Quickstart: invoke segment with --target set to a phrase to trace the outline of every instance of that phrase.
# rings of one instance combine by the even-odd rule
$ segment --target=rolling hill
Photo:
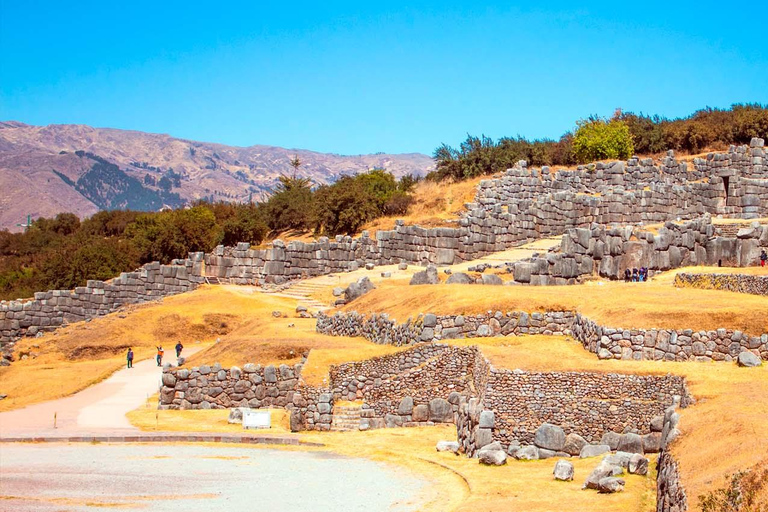
[[[49,217],[61,212],[72,212],[84,217],[103,209],[127,208],[151,211],[167,206],[176,207],[200,198],[229,201],[255,201],[265,197],[281,175],[293,173],[290,162],[295,154],[302,163],[298,175],[311,179],[317,185],[333,182],[339,175],[356,173],[374,168],[385,168],[398,177],[407,174],[422,175],[435,167],[431,157],[421,154],[380,154],[348,156],[260,145],[240,147],[175,138],[169,135],[77,125],[34,126],[14,121],[0,123],[0,229],[20,230],[16,225],[27,217]]]

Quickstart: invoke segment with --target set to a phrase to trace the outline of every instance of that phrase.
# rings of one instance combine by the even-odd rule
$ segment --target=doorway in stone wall
[[[722,178],[724,187],[725,195],[726,199],[728,198],[729,182],[729,176],[723,176]]]

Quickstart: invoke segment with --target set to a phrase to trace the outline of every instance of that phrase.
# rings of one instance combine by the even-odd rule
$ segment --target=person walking
[[[760,263],[761,267],[765,267],[768,260],[768,253],[766,253],[766,250],[762,250],[760,256]]]
[[[127,368],[132,368],[133,366],[133,362],[134,354],[131,347],[130,349],[129,347],[127,354]]]
[[[157,362],[157,366],[161,366],[162,364],[162,360],[164,352],[162,346],[157,346],[157,358],[156,356]]]
[[[179,341],[176,345],[175,347],[176,353],[177,358],[179,358],[182,351],[184,347],[183,346],[181,342]]]

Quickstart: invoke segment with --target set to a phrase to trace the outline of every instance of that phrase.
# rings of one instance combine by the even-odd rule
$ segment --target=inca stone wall
[[[706,159],[697,159],[690,170],[685,162],[677,162],[672,151],[660,162],[634,158],[625,162],[589,164],[572,171],[553,171],[549,168],[529,169],[523,161],[499,177],[480,182],[475,202],[467,205],[469,211],[459,220],[457,228],[426,228],[404,225],[400,220],[393,231],[377,231],[375,241],[365,233],[358,239],[340,236],[333,240],[323,238],[311,243],[275,241],[271,249],[250,249],[246,243],[233,248],[220,247],[205,258],[208,275],[243,283],[281,282],[287,279],[353,270],[367,263],[390,264],[401,262],[447,264],[473,259],[539,238],[562,234],[570,228],[612,223],[633,224],[695,218],[705,214],[750,218],[768,215],[768,163],[762,139],[755,139],[750,146],[731,147],[727,153],[708,155]]]
[[[107,281],[88,280],[87,286],[68,290],[57,290],[35,293],[34,300],[0,301],[0,344],[5,354],[9,354],[14,342],[23,336],[33,336],[40,332],[51,331],[65,324],[102,316],[117,310],[123,305],[145,302],[195,289],[201,282],[202,253],[193,253],[188,260],[177,260],[171,265],[161,265],[157,262],[147,264],[133,272],[123,273],[117,278]]]
[[[719,361],[729,362],[735,360],[741,351],[750,351],[764,360],[768,360],[768,334],[752,335],[736,330],[722,328],[710,331],[687,329],[682,330],[662,329],[627,329],[604,327],[581,315],[577,315],[571,330],[574,338],[582,343],[585,349],[596,354],[602,359],[692,361],[702,362]]]
[[[680,225],[669,222],[656,233],[638,229],[630,225],[615,227],[593,225],[589,228],[575,228],[567,230],[562,239],[559,251],[536,256],[516,263],[513,268],[514,280],[519,283],[536,285],[573,284],[583,277],[596,275],[612,279],[623,279],[626,269],[645,267],[652,271],[663,271],[684,266],[699,265],[753,266],[758,264],[760,252],[768,246],[768,225],[755,224],[740,228],[735,236],[717,236],[709,215]]]
[[[733,361],[741,351],[750,351],[764,360],[768,360],[768,334],[747,333],[730,329],[705,330],[682,329],[627,329],[602,326],[582,315],[571,311],[532,313],[514,311],[505,313],[497,311],[479,315],[423,315],[400,324],[384,315],[363,316],[355,312],[338,312],[332,316],[318,315],[316,329],[320,333],[338,336],[361,336],[374,343],[401,346],[448,339],[499,336],[513,336],[529,334],[556,335],[571,335],[588,350],[603,359],[687,361]]]
[[[678,464],[672,455],[668,450],[663,450],[660,455],[657,464],[657,499],[656,512],[686,512],[688,509],[687,496],[681,481]]]
[[[741,274],[713,274],[680,273],[675,276],[674,287],[720,290],[759,295],[768,296],[768,276]]]

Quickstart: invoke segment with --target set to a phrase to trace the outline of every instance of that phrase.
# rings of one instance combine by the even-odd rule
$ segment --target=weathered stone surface
[[[606,432],[602,437],[600,444],[609,446],[612,451],[618,449],[619,444],[621,441],[621,434],[613,432]]]
[[[641,454],[644,453],[643,449],[643,445],[642,438],[637,434],[631,433],[627,433],[622,435],[617,448],[620,451],[631,453],[637,453]]]
[[[539,460],[539,451],[537,447],[530,445],[522,446],[515,452],[514,457],[519,460]]]
[[[462,272],[455,272],[450,275],[446,281],[446,284],[473,284],[474,280],[467,274]]]
[[[602,455],[611,451],[610,446],[605,444],[595,445],[589,444],[584,446],[580,452],[579,457],[584,458],[596,457]]]
[[[450,403],[446,400],[441,398],[435,398],[429,402],[429,420],[437,423],[440,422],[453,422],[453,410]]]
[[[761,366],[762,362],[760,358],[754,354],[748,351],[743,351],[738,355],[737,362],[738,366],[745,367],[754,367]]]
[[[436,445],[436,450],[439,452],[447,452],[458,453],[460,446],[458,442],[454,441],[439,441]]]
[[[582,448],[588,444],[586,440],[582,436],[572,433],[567,435],[565,439],[565,443],[562,450],[570,455],[575,456],[580,455]]]
[[[413,414],[412,412],[413,421],[417,422],[421,422],[428,421],[429,417],[429,407],[423,404],[417,406],[413,408]]]
[[[547,423],[544,423],[536,430],[534,440],[535,445],[541,448],[557,451],[563,450],[566,441],[566,437],[563,429],[558,426]]]
[[[630,474],[647,475],[648,471],[649,460],[642,455],[636,453],[630,458],[628,466],[628,471]]]
[[[575,471],[572,463],[563,459],[561,459],[556,462],[553,472],[555,480],[566,481],[572,481],[574,478]]]
[[[620,492],[624,490],[625,482],[623,479],[614,477],[607,477],[601,479],[598,484],[598,492],[603,493],[613,493]]]

